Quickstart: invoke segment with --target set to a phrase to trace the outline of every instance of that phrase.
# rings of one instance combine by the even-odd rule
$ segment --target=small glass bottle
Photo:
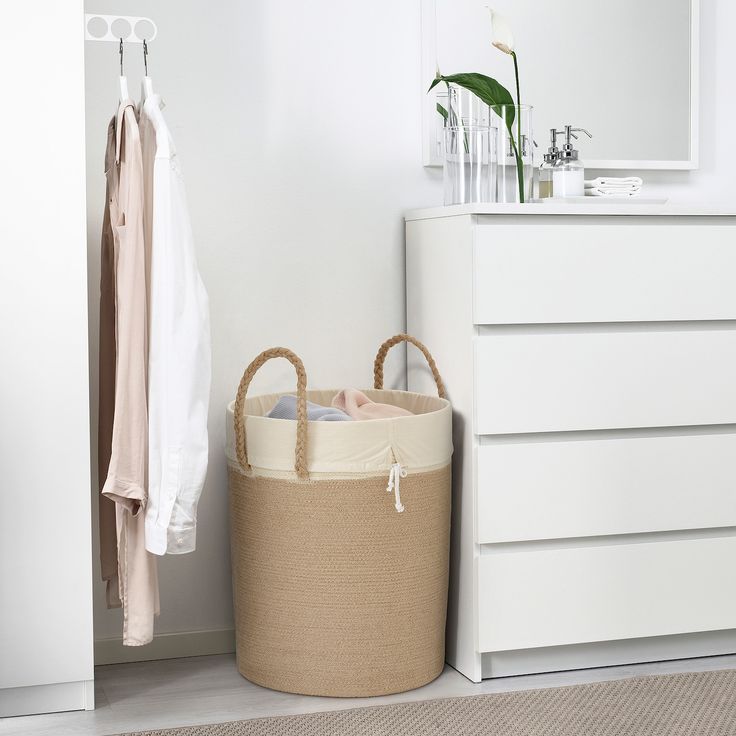
[[[553,170],[556,157],[551,157],[550,154],[544,154],[544,162],[540,164],[538,182],[538,193],[539,199],[549,198],[553,197]]]
[[[550,130],[550,146],[547,153],[544,154],[543,161],[539,166],[538,179],[538,195],[539,199],[550,198],[554,196],[553,191],[553,172],[554,166],[559,156],[559,150],[556,144],[556,137],[559,131],[554,128]]]
[[[573,132],[583,132],[592,138],[591,134],[586,130],[581,128],[573,128],[569,124],[565,128],[566,141],[553,168],[553,188],[555,197],[567,198],[584,196],[584,164],[579,159],[579,152],[573,146],[571,138],[577,138]]]

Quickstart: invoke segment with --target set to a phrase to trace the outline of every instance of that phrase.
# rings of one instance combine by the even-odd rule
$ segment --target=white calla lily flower
[[[492,8],[488,7],[491,17],[491,41],[493,46],[505,53],[511,55],[514,51],[514,38],[510,27],[504,16],[499,13]]]

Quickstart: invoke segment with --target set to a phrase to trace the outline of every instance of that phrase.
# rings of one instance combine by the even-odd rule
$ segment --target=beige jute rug
[[[211,725],[144,732],[146,736],[440,736],[667,736],[736,736],[736,671],[708,672],[644,677],[576,686],[434,700],[292,716],[273,717]]]

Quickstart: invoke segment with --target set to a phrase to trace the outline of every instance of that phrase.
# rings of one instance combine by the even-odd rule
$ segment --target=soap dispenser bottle
[[[559,149],[556,144],[556,138],[558,134],[562,132],[552,128],[550,131],[550,146],[547,153],[544,154],[543,161],[540,165],[539,169],[538,184],[538,195],[540,199],[549,198],[553,196],[553,172],[555,164],[559,157]]]
[[[579,152],[573,146],[571,139],[578,139],[574,132],[584,132],[590,139],[592,136],[587,130],[566,125],[564,130],[565,142],[553,167],[553,189],[555,197],[584,197],[584,164],[579,158]]]

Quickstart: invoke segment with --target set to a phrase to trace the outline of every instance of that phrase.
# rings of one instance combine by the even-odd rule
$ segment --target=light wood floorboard
[[[437,680],[420,689],[398,695],[361,699],[320,698],[279,693],[251,684],[240,676],[235,668],[234,655],[219,655],[103,666],[96,668],[96,710],[10,718],[0,721],[0,733],[4,736],[106,736],[122,732],[221,722],[259,717],[341,709],[382,704],[603,681],[642,675],[736,668],[736,655],[633,665],[487,680],[480,684],[473,684],[448,666]]]

